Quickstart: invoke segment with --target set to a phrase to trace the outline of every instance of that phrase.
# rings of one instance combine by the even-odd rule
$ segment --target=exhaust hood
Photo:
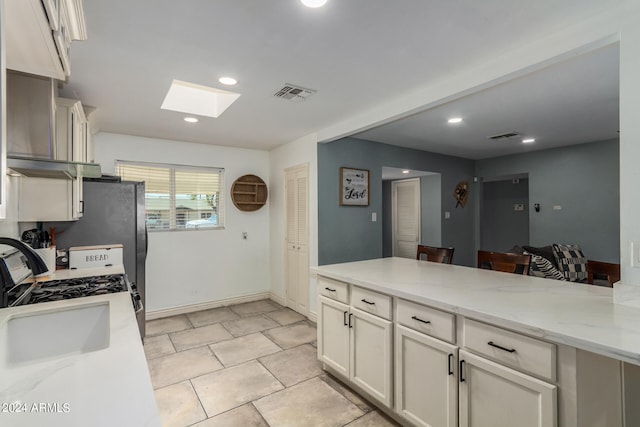
[[[13,171],[23,176],[29,177],[62,179],[75,179],[79,176],[89,178],[97,178],[101,177],[101,168],[99,164],[93,163],[88,163],[72,162],[16,156],[9,155],[7,158],[7,167]]]

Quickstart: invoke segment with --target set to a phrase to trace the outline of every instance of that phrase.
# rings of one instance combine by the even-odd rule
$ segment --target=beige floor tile
[[[211,417],[282,389],[283,385],[274,378],[257,360],[198,377],[191,380],[195,390],[208,416]]]
[[[301,321],[306,317],[288,308],[271,312],[265,314],[277,322],[281,325],[287,325]]]
[[[175,353],[176,351],[167,334],[150,337],[146,337],[144,341],[144,350],[147,360],[166,355]]]
[[[400,425],[386,416],[377,411],[372,411],[367,414],[348,424],[344,427],[395,427]]]
[[[241,316],[247,316],[254,315],[259,313],[263,313],[270,312],[283,309],[284,307],[268,299],[263,299],[265,300],[261,300],[230,306],[229,308],[234,312]]]
[[[193,427],[269,427],[262,417],[258,412],[253,405],[249,403],[221,414],[213,417],[194,425]]]
[[[222,364],[218,361],[207,346],[198,348],[152,359],[148,361],[148,365],[152,382],[154,388],[158,388],[173,384],[201,375],[215,371],[223,368]]]
[[[279,326],[274,320],[270,319],[263,315],[255,315],[257,316],[244,317],[237,320],[229,321],[222,324],[232,335],[236,337],[262,331]]]
[[[169,334],[169,336],[177,351],[180,351],[226,340],[233,338],[233,336],[224,328],[219,324],[214,324]]]
[[[363,415],[362,411],[332,388],[317,378],[310,380],[257,400],[254,404],[270,426],[312,426],[316,427],[327,426],[341,426]]]
[[[360,409],[364,412],[368,412],[376,408],[358,394],[356,393],[332,376],[325,373],[318,377],[346,398],[353,403]]]
[[[146,335],[147,337],[165,334],[192,328],[192,326],[188,319],[185,315],[180,315],[153,320],[146,322]]]
[[[281,382],[287,387],[291,386],[300,382],[322,374],[321,364],[317,359],[317,350],[310,345],[304,345],[284,351],[260,358],[259,361]]]
[[[198,327],[222,322],[239,318],[239,316],[227,307],[220,307],[186,314],[188,318],[194,327]]]
[[[300,322],[295,324],[271,329],[264,333],[283,349],[291,348],[303,344],[313,342],[317,337],[317,329],[306,322]]]
[[[282,351],[279,347],[261,333],[254,333],[230,340],[213,344],[209,346],[216,356],[225,367],[239,364],[253,359]]]
[[[186,381],[172,385],[155,390],[154,394],[157,402],[163,427],[182,427],[191,425],[199,421],[206,419],[206,415],[190,382]]]

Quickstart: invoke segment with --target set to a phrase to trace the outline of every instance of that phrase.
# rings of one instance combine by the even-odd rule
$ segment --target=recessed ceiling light
[[[215,118],[222,114],[230,105],[240,97],[240,94],[219,89],[177,80],[173,80],[168,92],[161,106],[162,109]]]
[[[535,139],[533,138],[526,138],[528,139],[523,139],[522,142],[525,143],[531,143],[535,142]]]
[[[237,80],[231,77],[222,77],[218,80],[221,84],[228,85],[235,85],[237,84]]]
[[[327,0],[301,0],[302,4],[310,8],[316,8],[324,6],[326,4]]]
[[[451,124],[456,124],[462,122],[462,118],[456,117],[448,120],[448,123]]]
[[[197,123],[199,120],[197,118],[193,117],[185,117],[184,120],[185,122],[192,123]]]
[[[404,174],[408,174],[411,172],[408,170],[403,170],[402,173]]]

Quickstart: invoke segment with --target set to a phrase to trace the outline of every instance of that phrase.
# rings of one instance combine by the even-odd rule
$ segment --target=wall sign
[[[340,205],[345,206],[369,206],[369,170],[340,167]]]

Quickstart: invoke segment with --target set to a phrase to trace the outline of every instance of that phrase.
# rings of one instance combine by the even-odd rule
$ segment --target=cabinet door
[[[388,407],[392,407],[392,323],[386,320],[351,307],[351,323],[352,327],[350,341],[350,379]]]
[[[396,409],[402,416],[413,424],[428,427],[452,427],[457,426],[458,397],[457,370],[457,357],[458,347],[444,342],[400,325],[396,325],[395,334],[395,383]]]
[[[349,377],[349,309],[347,305],[321,296],[319,297],[318,318],[318,359],[325,363],[346,377]]]
[[[496,363],[460,350],[459,395],[460,393],[459,407],[460,427],[482,427],[555,427],[557,423],[557,387]]]

